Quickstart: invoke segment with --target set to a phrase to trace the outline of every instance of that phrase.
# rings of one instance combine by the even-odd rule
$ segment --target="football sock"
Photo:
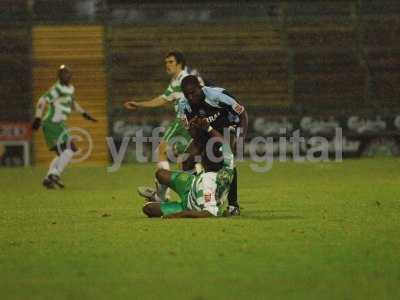
[[[165,201],[165,200],[170,198],[170,189],[166,186],[158,183],[157,186],[157,194],[160,200],[161,201]],[[159,161],[157,164],[158,169],[170,170],[170,165],[168,161]]]
[[[59,160],[57,164],[57,168],[59,173],[58,175],[60,175],[71,160],[73,156],[74,152],[70,149],[65,149],[61,154],[59,158]]]
[[[234,174],[233,178],[228,195],[228,204],[231,206],[239,207],[237,200],[237,169],[235,166],[234,170]]]
[[[48,175],[53,174],[59,176],[59,172],[57,168],[57,165],[59,161],[59,156],[57,156],[51,161],[48,171],[47,176],[50,176]]]

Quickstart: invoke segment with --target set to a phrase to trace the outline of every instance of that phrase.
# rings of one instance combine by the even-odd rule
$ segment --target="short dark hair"
[[[63,72],[71,72],[70,68],[67,66],[63,64],[61,65],[60,65],[57,72],[58,76]]]
[[[177,63],[177,64],[181,64],[183,70],[185,68],[186,64],[185,58],[183,54],[184,53],[182,53],[178,51],[169,51],[165,57],[165,58],[170,57],[174,57]]]
[[[197,86],[201,86],[201,85],[197,77],[193,75],[189,75],[185,77],[184,77],[182,81],[181,82],[181,86],[183,90],[186,86],[191,85]]]

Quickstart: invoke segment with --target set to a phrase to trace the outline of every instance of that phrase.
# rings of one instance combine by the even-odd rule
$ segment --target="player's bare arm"
[[[131,110],[135,110],[139,108],[154,108],[163,106],[167,104],[169,102],[168,101],[159,96],[158,97],[151,99],[152,100],[138,102],[136,101],[128,101],[124,103],[124,107],[127,109]]]
[[[240,128],[239,137],[244,139],[246,136],[248,128],[248,115],[246,110],[244,110],[239,116],[240,120],[239,127]]]
[[[32,129],[35,130],[39,129],[40,127],[42,118],[47,105],[47,102],[45,97],[41,97],[38,101],[36,108],[35,117],[32,123]]]
[[[93,117],[81,107],[81,106],[76,100],[73,102],[74,110],[79,113],[86,119],[93,122],[98,122],[96,121],[98,120]]]

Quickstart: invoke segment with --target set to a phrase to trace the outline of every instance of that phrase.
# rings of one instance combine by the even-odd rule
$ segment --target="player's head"
[[[70,69],[65,65],[61,65],[58,70],[58,78],[61,84],[65,85],[69,85],[70,81],[72,77],[72,74]]]
[[[204,101],[205,97],[204,93],[203,92],[201,84],[196,76],[190,75],[184,78],[181,83],[182,92],[191,105],[195,106],[200,104]]]
[[[169,75],[173,76],[177,75],[185,68],[186,64],[184,56],[181,52],[177,51],[170,51],[165,57],[165,61],[166,71]]]

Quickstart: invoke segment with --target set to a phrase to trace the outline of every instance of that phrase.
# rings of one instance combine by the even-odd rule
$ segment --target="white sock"
[[[72,158],[74,153],[71,149],[65,149],[61,154],[59,158],[59,163],[58,161],[57,167],[59,174],[60,175],[68,164]]]
[[[51,161],[48,171],[47,176],[51,175],[49,174],[54,174],[58,176],[59,176],[59,172],[57,168],[57,167],[59,160],[59,156],[57,156]]]
[[[157,194],[159,197],[161,201],[165,201],[166,199],[170,199],[170,189],[166,186],[161,184],[157,184]],[[170,165],[168,161],[159,161],[157,164],[158,169],[170,170]]]

